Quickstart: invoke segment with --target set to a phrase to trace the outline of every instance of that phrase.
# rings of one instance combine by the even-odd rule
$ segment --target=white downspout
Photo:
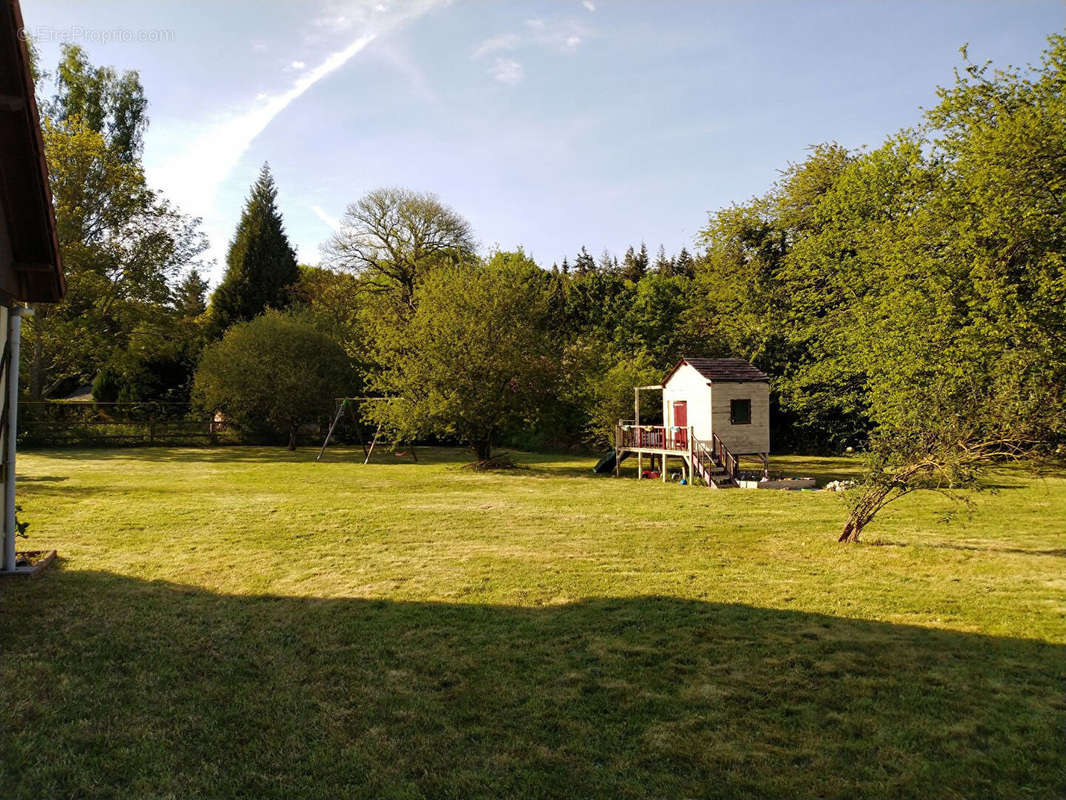
[[[7,332],[9,356],[6,375],[7,409],[3,459],[4,492],[3,549],[2,570],[6,572],[15,572],[16,496],[16,475],[15,466],[16,458],[21,322],[22,317],[32,315],[33,311],[25,306],[8,307],[8,319]]]

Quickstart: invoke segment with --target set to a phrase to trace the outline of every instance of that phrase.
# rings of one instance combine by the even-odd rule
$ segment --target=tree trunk
[[[844,528],[837,542],[845,543],[850,542],[858,542],[862,527],[855,519],[849,519]]]
[[[290,426],[289,435],[289,439],[287,449],[290,451],[294,451],[296,448],[296,435],[297,429],[295,425]]]
[[[492,448],[491,440],[485,440],[475,441],[473,444],[473,449],[478,460],[482,462],[491,458]]]

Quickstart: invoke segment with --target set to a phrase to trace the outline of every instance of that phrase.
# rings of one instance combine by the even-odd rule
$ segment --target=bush
[[[335,398],[346,393],[354,380],[348,356],[337,342],[308,323],[280,312],[269,312],[251,321],[232,326],[220,341],[206,347],[195,376],[193,394],[195,403],[206,411],[220,411],[244,433],[256,436],[287,437],[289,449],[294,449],[298,426],[330,414]]]

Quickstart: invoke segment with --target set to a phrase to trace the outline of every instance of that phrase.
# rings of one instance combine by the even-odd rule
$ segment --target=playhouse
[[[688,483],[698,476],[708,487],[725,488],[738,486],[739,457],[758,457],[766,473],[770,449],[769,434],[769,377],[743,359],[700,358],[686,357],[677,362],[659,385],[636,387],[634,391],[634,420],[620,420],[615,433],[615,451],[612,466],[617,475],[620,461],[635,454],[638,461],[638,477],[642,476],[644,456],[658,462],[660,475],[665,481],[669,457],[679,458]],[[640,418],[640,395],[648,391],[662,392],[662,425],[643,425]]]

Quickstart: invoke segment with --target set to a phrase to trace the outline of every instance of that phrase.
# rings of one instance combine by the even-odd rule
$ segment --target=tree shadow
[[[0,585],[2,782],[6,797],[604,797],[797,797],[1057,796],[1062,792],[1065,646],[747,606],[654,597],[607,598],[536,608],[374,600],[220,595],[192,586],[61,568],[39,582]]]
[[[57,460],[90,462],[124,460],[159,463],[313,463],[321,447],[299,447],[292,452],[281,446],[218,445],[213,447],[194,448],[190,447],[163,447],[58,449],[38,448],[22,451],[38,457]],[[416,450],[418,462],[411,458],[409,448],[406,455],[399,457],[384,449],[375,451],[370,464],[377,466],[459,463],[472,460],[470,453],[458,448],[420,447]],[[360,446],[329,446],[320,463],[345,463],[362,465],[366,455]]]
[[[960,551],[1012,554],[1039,556],[1066,557],[1066,549],[1033,549],[997,546],[989,546],[948,542],[922,542],[920,546],[937,549],[944,549]],[[872,539],[864,544],[877,547],[910,547],[910,543],[892,540]]]

